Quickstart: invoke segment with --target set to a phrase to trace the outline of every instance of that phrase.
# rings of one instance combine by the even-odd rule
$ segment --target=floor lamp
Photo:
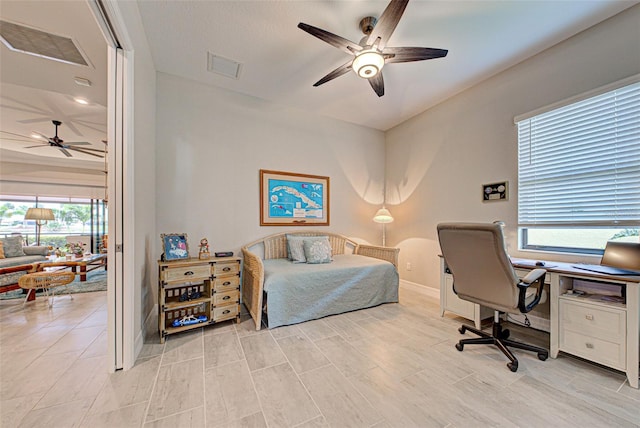
[[[387,210],[384,206],[377,211],[372,221],[382,224],[382,247],[386,246],[386,224],[393,222],[393,218],[388,209]]]
[[[28,209],[24,217],[25,220],[35,220],[36,224],[36,245],[40,246],[40,238],[41,226],[50,220],[55,220],[54,215],[52,210],[47,208],[28,208]]]

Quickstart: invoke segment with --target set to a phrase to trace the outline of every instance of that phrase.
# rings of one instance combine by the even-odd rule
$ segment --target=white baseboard
[[[144,342],[145,337],[147,337],[147,332],[154,328],[155,323],[153,317],[153,315],[158,313],[158,306],[159,305],[155,304],[152,309],[147,316],[141,330],[136,337],[134,344],[135,360],[137,358],[143,348]]]
[[[440,297],[440,288],[435,288],[429,287],[425,285],[401,279],[400,281],[400,285],[413,291],[427,295],[434,298],[439,299]]]

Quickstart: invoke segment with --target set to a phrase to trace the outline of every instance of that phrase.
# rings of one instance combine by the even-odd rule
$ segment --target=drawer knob
[[[588,314],[584,317],[588,320],[593,320],[594,318],[595,317],[591,314]]]
[[[227,272],[231,270],[231,269],[230,267],[226,267],[222,269],[224,270],[222,271]]]
[[[591,343],[586,343],[586,348],[591,349],[595,348],[593,347],[595,346]]]
[[[192,271],[187,271],[183,274],[186,276],[189,276],[194,275],[194,272]]]
[[[227,314],[231,312],[230,310],[226,310],[222,312],[223,314]]]
[[[232,283],[230,281],[226,281],[222,284],[225,286],[229,285]]]
[[[231,297],[232,296],[226,296],[221,300],[229,300]]]

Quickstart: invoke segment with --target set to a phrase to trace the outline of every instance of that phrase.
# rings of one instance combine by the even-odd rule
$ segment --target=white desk
[[[550,356],[555,359],[561,351],[625,372],[631,386],[637,389],[639,385],[640,341],[640,276],[612,276],[574,268],[571,263],[547,261],[543,268],[547,270],[545,283],[549,285],[550,293]],[[441,257],[441,316],[446,311],[450,311],[475,322],[477,326],[486,314],[487,308],[483,308],[470,302],[455,302],[456,296],[449,290],[453,282],[452,276],[446,272],[446,264]],[[573,288],[573,282],[580,279],[620,285],[626,291],[626,304],[599,301],[565,293]],[[518,269],[536,269],[535,260],[512,258],[513,266]]]

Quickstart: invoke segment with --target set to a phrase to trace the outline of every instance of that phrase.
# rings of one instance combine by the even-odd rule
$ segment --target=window
[[[607,240],[617,239],[637,241],[640,227],[640,83],[637,78],[633,83],[607,90],[555,108],[516,118],[518,129],[518,221],[521,232],[521,248],[601,254]]]
[[[41,228],[41,245],[48,245],[54,248],[59,247],[64,247],[67,241],[67,236],[76,236],[86,235],[91,236],[92,246],[89,250],[93,252],[98,252],[102,238],[107,232],[107,208],[103,201],[92,199],[21,196],[8,196],[0,195],[0,236],[19,234],[24,238],[26,245],[35,244],[36,225],[34,220],[25,220],[24,216],[28,208],[35,206],[53,209],[55,220],[46,222]]]

